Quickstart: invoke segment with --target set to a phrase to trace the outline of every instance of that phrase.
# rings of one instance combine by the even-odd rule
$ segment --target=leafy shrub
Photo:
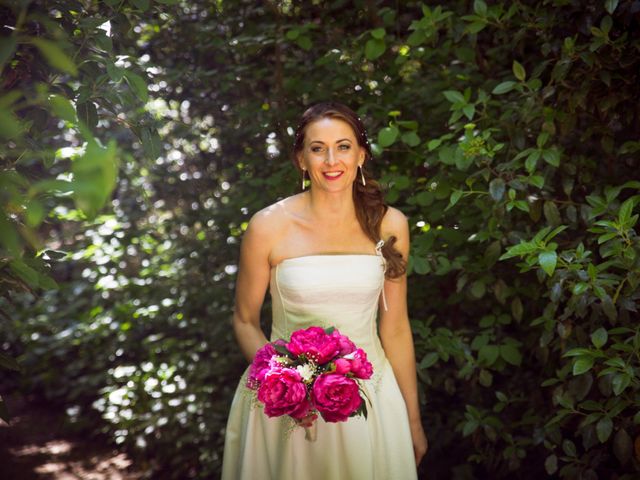
[[[67,93],[76,106],[97,77],[119,86],[92,99],[106,116],[109,103],[127,107],[125,85],[108,75],[116,51],[146,66],[152,98],[141,111],[132,112],[132,134],[111,123],[96,126],[101,139],[119,135],[118,147],[127,152],[110,214],[97,217],[72,237],[62,229],[73,214],[71,207],[52,237],[63,240],[73,258],[55,266],[61,290],[46,293],[34,307],[21,311],[5,334],[24,368],[23,386],[66,404],[86,428],[105,431],[149,461],[151,470],[169,464],[169,478],[207,477],[218,472],[226,413],[243,364],[229,329],[238,241],[251,213],[277,198],[294,192],[299,181],[287,160],[291,131],[305,104],[330,97],[356,107],[368,126],[376,155],[370,167],[387,187],[387,200],[405,212],[413,226],[408,299],[416,345],[424,421],[432,445],[423,469],[436,478],[634,478],[639,472],[639,335],[637,321],[640,241],[636,232],[640,183],[637,91],[640,41],[635,2],[435,2],[325,2],[317,4],[193,1],[173,9],[168,2],[105,2],[91,18],[111,20],[113,49],[95,60],[95,74]],[[95,31],[82,12],[65,24],[65,30]],[[130,95],[144,90],[133,80]],[[153,133],[160,125],[161,141]]]

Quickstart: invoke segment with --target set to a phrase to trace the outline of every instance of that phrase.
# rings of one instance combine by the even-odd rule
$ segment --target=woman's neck
[[[351,223],[356,217],[356,212],[351,190],[346,190],[338,192],[329,192],[311,189],[308,194],[308,199],[307,204],[309,213],[318,222],[336,226],[346,223]]]

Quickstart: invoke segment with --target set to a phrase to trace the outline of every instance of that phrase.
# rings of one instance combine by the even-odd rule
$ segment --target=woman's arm
[[[260,313],[270,278],[270,269],[269,256],[273,223],[270,225],[264,210],[255,214],[251,219],[242,240],[238,273],[236,284],[233,324],[235,335],[242,352],[249,362],[253,361],[256,351],[268,342],[266,337],[260,326]]]
[[[407,309],[407,277],[404,273],[401,277],[385,280],[384,287],[388,310],[380,309],[380,336],[385,353],[393,369],[394,373],[407,407],[417,465],[428,449],[428,442],[423,429],[418,398],[415,356],[413,340]],[[397,237],[395,247],[407,261],[409,252],[409,230],[407,218],[400,211],[390,208],[385,216],[382,230]]]

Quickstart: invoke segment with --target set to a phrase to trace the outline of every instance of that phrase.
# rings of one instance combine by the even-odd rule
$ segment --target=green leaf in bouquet
[[[276,343],[272,343],[273,348],[279,353],[288,357],[290,357],[294,355],[287,349],[285,345],[280,344]]]

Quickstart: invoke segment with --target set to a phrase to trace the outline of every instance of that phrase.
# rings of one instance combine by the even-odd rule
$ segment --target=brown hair
[[[335,118],[346,122],[351,126],[357,139],[359,145],[365,149],[365,162],[362,169],[367,184],[363,186],[358,177],[353,184],[353,197],[357,218],[365,234],[375,243],[379,242],[382,219],[388,208],[384,201],[383,193],[381,187],[369,174],[365,166],[372,157],[371,149],[363,123],[354,111],[339,102],[322,102],[312,106],[303,113],[300,123],[296,129],[292,160],[297,169],[302,171],[296,157],[303,149],[306,129],[309,124],[323,118]],[[394,246],[397,239],[394,235],[384,242],[382,253],[387,262],[386,274],[387,278],[396,278],[404,274],[406,270],[406,264],[401,254]]]

